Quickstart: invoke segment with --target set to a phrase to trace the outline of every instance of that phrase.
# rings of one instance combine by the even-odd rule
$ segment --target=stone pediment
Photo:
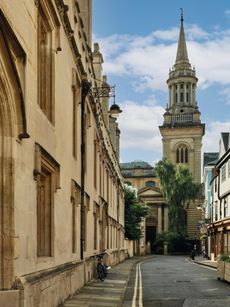
[[[145,196],[152,197],[150,196],[155,197],[163,197],[163,196],[159,188],[155,187],[143,187],[145,188],[141,188],[138,192],[138,196],[141,197]]]

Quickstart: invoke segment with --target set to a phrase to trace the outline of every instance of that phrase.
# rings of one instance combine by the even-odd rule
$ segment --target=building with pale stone
[[[183,22],[183,15],[181,15],[181,23],[178,46],[177,50],[176,61],[169,73],[169,77],[167,81],[169,94],[169,100],[164,117],[163,125],[159,127],[162,136],[163,150],[163,156],[175,164],[181,164],[188,167],[193,177],[194,182],[199,183],[201,182],[201,153],[202,139],[205,129],[205,125],[201,123],[199,110],[196,98],[196,87],[198,79],[197,80],[195,69],[191,67],[188,57]],[[188,203],[186,208],[187,214],[187,233],[189,240],[199,240],[200,235],[198,227],[203,213],[197,207],[202,200],[196,200],[198,201]]]
[[[142,254],[160,252],[164,252],[159,250],[155,243],[157,235],[163,232],[168,230],[168,207],[162,194],[159,185],[159,179],[156,177],[154,169],[151,165],[146,162],[140,161],[135,161],[133,162],[125,163],[121,163],[121,171],[124,178],[126,184],[132,186],[137,189],[137,193],[139,200],[145,203],[150,208],[148,215],[144,220],[141,226],[142,228],[142,236],[138,242],[137,251],[138,254]]]
[[[122,178],[119,165],[119,138],[120,132],[112,111],[120,111],[115,104],[109,113],[110,88],[102,72],[103,59],[97,43],[91,51],[92,37],[92,0],[23,0],[0,0],[0,7],[0,306],[41,307],[58,306],[68,297],[72,295],[95,275],[96,256],[106,252],[107,261],[111,264],[115,264],[124,259],[124,199]]]

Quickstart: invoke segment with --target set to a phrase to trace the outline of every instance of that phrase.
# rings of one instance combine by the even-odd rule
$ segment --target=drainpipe
[[[84,198],[85,190],[85,100],[90,90],[91,85],[87,79],[83,79],[81,85],[81,206],[80,227],[80,256],[82,260],[84,257],[84,251],[85,231],[85,205],[84,201],[85,197]]]

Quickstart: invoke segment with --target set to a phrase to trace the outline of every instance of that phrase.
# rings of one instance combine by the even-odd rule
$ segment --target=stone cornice
[[[63,26],[64,29],[69,42],[70,47],[73,53],[74,59],[77,66],[80,70],[81,74],[83,75],[85,72],[83,64],[81,60],[81,54],[80,54],[77,46],[76,41],[74,37],[74,32],[71,26],[67,12],[68,10],[68,6],[64,4],[64,1],[62,0],[55,0],[56,5],[58,9],[58,10]]]

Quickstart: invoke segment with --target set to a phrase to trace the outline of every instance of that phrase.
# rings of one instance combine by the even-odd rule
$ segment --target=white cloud
[[[121,130],[121,147],[122,151],[130,150],[131,149],[138,153],[139,149],[144,150],[152,155],[154,160],[153,164],[162,157],[162,143],[159,126],[163,124],[163,113],[166,111],[162,107],[156,104],[150,105],[151,98],[148,99],[143,106],[134,101],[125,101],[120,104],[123,112],[119,118],[119,127]],[[221,132],[230,132],[230,121],[228,122],[215,121],[211,123],[206,123],[206,130],[203,139],[202,152],[219,152],[219,141]],[[155,103],[157,103],[156,99]]]
[[[168,69],[174,64],[176,55],[177,44],[179,33],[179,28],[172,28],[168,30],[160,30],[153,32],[146,36],[117,35],[113,35],[106,38],[96,38],[100,43],[105,62],[103,67],[106,74],[125,75],[137,78],[140,82],[141,89],[150,88],[153,90],[168,90],[165,82],[168,76]],[[209,33],[196,25],[190,25],[185,29],[189,58],[191,64],[199,68],[197,74],[199,81],[198,86],[205,88],[217,83],[224,85],[230,85],[230,59],[229,55],[230,49],[230,31],[217,31]]]
[[[218,152],[219,150],[219,141],[221,133],[222,132],[229,132],[230,130],[230,121],[228,122],[224,122],[216,121],[209,124],[206,124],[206,130],[205,135],[203,139],[203,151],[206,152]]]
[[[162,157],[162,145],[161,136],[158,128],[163,122],[163,118],[164,108],[160,106],[154,91],[167,92],[167,87],[166,83],[169,68],[173,65],[175,61],[179,32],[179,28],[173,28],[169,29],[155,31],[146,36],[116,35],[97,40],[100,44],[104,59],[103,69],[106,74],[122,75],[128,77],[134,92],[142,92],[150,88],[152,92],[142,105],[136,101],[125,101],[120,105],[123,111],[119,119],[119,126],[121,130],[121,147],[123,151],[134,150],[132,151],[137,152],[141,149],[151,153],[152,160]],[[208,32],[196,25],[187,25],[185,29],[187,41],[188,54],[191,64],[197,67],[198,86],[202,89],[215,85],[221,85],[224,90],[220,93],[229,105],[230,103],[230,30],[223,31],[216,27],[213,32]],[[202,149],[204,151],[219,151],[219,140],[221,132],[230,131],[230,122],[215,121],[211,123],[206,123],[206,129]],[[230,16],[230,11],[225,13]]]
[[[129,148],[138,149],[142,148],[143,149],[160,153],[162,149],[162,146],[160,134],[158,126],[162,124],[163,120],[163,114],[165,110],[160,106],[156,105],[150,106],[148,104],[141,105],[136,102],[132,101],[126,101],[121,104],[120,105],[123,111],[123,112],[119,118],[119,127],[122,131],[121,138],[121,147],[123,150]]]
[[[230,105],[230,87],[226,87],[225,89],[220,92],[220,93],[223,97],[226,103],[226,104]]]
[[[179,34],[178,30],[180,30],[176,27],[174,28],[172,28],[168,30],[158,30],[154,32],[153,33],[153,37],[155,37],[155,38],[167,41],[167,40],[172,41],[177,41],[178,39],[178,32]]]
[[[119,127],[122,131],[121,138],[121,149],[123,150],[132,149],[138,152],[141,148],[155,154],[153,155],[161,160],[162,150],[162,143],[159,126],[163,124],[163,113],[166,111],[162,107],[156,104],[150,105],[151,97],[148,102],[148,99],[143,106],[134,101],[125,101],[120,104],[123,112],[119,118]],[[218,152],[219,148],[219,141],[221,132],[230,132],[230,121],[228,122],[215,121],[211,123],[206,124],[206,130],[203,139],[203,144],[202,148],[203,152]]]
[[[186,27],[185,33],[186,31],[186,38],[189,40],[191,40],[206,39],[210,37],[210,35],[209,33],[205,31],[197,25],[195,24],[191,24],[193,25],[189,25],[187,29]]]

